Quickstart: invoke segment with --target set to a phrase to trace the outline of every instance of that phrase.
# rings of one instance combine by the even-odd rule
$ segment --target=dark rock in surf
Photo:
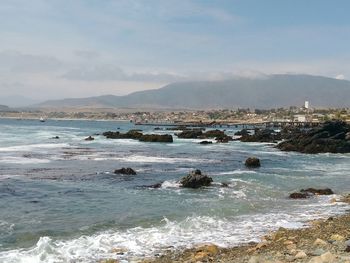
[[[310,188],[306,188],[308,189],[303,189],[299,192],[304,193],[305,193],[317,195],[331,195],[335,193],[329,188],[321,189]]]
[[[295,193],[291,193],[289,196],[289,198],[294,199],[304,199],[309,197],[310,196],[306,193],[294,192]]]
[[[261,166],[260,161],[261,160],[255,157],[250,157],[248,158],[247,158],[245,162],[245,166],[251,168],[257,168]]]
[[[137,174],[136,171],[131,168],[124,168],[123,166],[123,168],[115,170],[114,173],[116,174],[131,175],[135,175]]]
[[[182,178],[181,177],[180,183],[182,187],[189,188],[195,188],[193,189],[199,188],[205,186],[210,186],[210,185],[213,181],[214,180],[210,177],[206,175],[203,175],[200,170],[197,170],[193,171],[188,175]]]
[[[92,141],[95,139],[91,136],[89,136],[83,140],[87,141]]]
[[[173,142],[173,138],[172,135],[164,134],[165,135],[153,134],[144,134],[146,135],[142,135],[139,139],[139,141],[146,142],[158,142],[167,143],[171,143]]]
[[[199,142],[199,144],[204,145],[212,144],[212,141],[203,141]]]

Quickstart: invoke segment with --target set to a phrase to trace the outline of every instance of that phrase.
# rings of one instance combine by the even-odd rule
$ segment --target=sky
[[[107,94],[124,95],[138,90],[155,89],[176,81],[201,80],[216,80],[239,77],[255,78],[268,74],[306,74],[319,75],[341,79],[350,79],[350,0],[181,0],[29,0],[0,0],[0,98],[20,95],[37,100],[56,99],[70,97],[84,97]]]

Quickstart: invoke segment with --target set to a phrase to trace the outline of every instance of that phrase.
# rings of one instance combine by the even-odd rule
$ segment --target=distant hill
[[[4,105],[0,105],[0,111],[10,111],[10,108],[8,106]]]
[[[317,76],[303,75],[293,75],[285,74],[283,75],[271,75],[264,78],[253,79],[241,78],[219,81],[207,81],[185,82],[173,83],[159,89],[136,92],[125,96],[118,96],[108,95],[96,97],[68,99],[49,101],[35,105],[37,107],[106,107],[129,108],[151,108],[155,109],[168,108],[181,109],[179,108],[198,109],[221,108],[252,107],[250,108],[270,108],[283,107],[295,105],[303,105],[305,100],[309,100],[312,106],[325,107],[350,107],[350,81]]]

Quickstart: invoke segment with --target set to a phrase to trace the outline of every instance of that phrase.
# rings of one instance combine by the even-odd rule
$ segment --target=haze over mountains
[[[350,107],[350,81],[317,76],[305,75],[296,75],[282,74],[280,75],[271,75],[264,78],[240,78],[228,80],[216,81],[207,81],[185,82],[173,83],[159,89],[142,91],[123,96],[106,95],[102,96],[85,98],[72,98],[60,100],[53,100],[34,105],[31,107],[46,108],[75,107],[106,107],[121,108],[180,109],[201,109],[246,107],[255,108],[271,108],[303,105],[305,100],[309,100],[313,106],[322,107]]]

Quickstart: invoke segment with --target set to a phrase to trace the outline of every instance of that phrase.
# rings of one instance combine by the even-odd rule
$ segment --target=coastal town
[[[309,102],[305,100],[305,104],[302,107],[294,106],[287,108],[265,109],[252,109],[248,108],[226,109],[198,110],[156,110],[116,109],[91,109],[81,108],[61,109],[60,111],[44,109],[13,109],[5,107],[0,107],[0,118],[30,119],[39,119],[44,117],[46,119],[77,119],[100,120],[113,120],[128,121],[137,124],[181,124],[196,123],[205,125],[216,124],[255,124],[272,122],[291,123],[319,123],[333,119],[339,119],[350,123],[350,108],[323,108],[309,107]]]

